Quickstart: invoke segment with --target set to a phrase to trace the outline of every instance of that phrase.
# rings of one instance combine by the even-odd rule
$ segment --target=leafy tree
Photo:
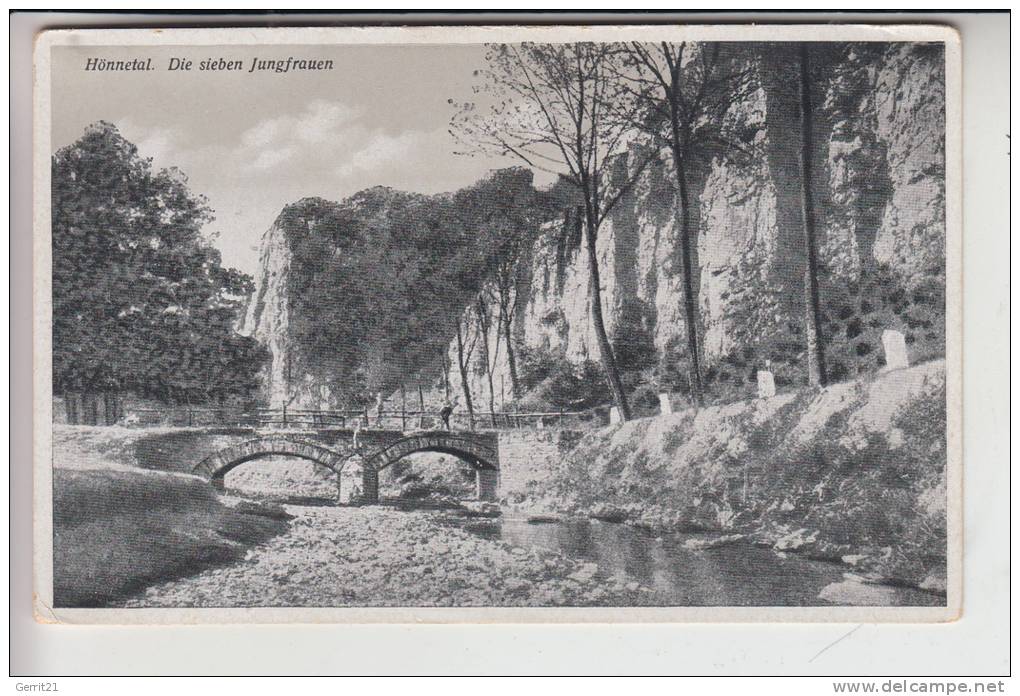
[[[529,392],[526,398],[532,407],[552,407],[573,410],[583,410],[606,402],[611,396],[608,385],[598,363],[590,360],[575,363],[568,360],[562,351],[539,347],[524,347],[521,352],[521,378],[524,389]]]
[[[252,287],[250,277],[222,266],[219,253],[201,236],[202,226],[213,218],[205,198],[189,191],[186,175],[175,169],[153,171],[150,160],[141,158],[135,146],[122,137],[114,125],[102,121],[89,127],[77,142],[58,151],[52,158],[53,315],[53,376],[55,392],[86,394],[132,391],[176,404],[250,397],[266,352],[251,339],[238,336],[232,329]]]
[[[612,76],[608,63],[617,45],[602,43],[541,44],[491,44],[486,58],[488,67],[478,73],[484,82],[478,89],[481,103],[462,104],[451,122],[451,132],[472,151],[514,156],[534,168],[561,174],[578,190],[582,204],[590,278],[591,316],[603,368],[622,417],[626,419],[632,415],[603,319],[600,273],[596,244],[599,228],[620,199],[632,186],[652,157],[648,156],[632,167],[619,168],[619,156],[627,151],[628,119],[612,118],[627,97]],[[614,180],[613,170],[626,172]]]
[[[489,177],[456,193],[431,196],[403,193],[380,187],[363,191],[340,203],[308,198],[286,208],[276,223],[284,228],[292,252],[289,289],[291,322],[304,364],[298,367],[331,385],[345,402],[363,404],[371,393],[392,389],[409,380],[428,382],[452,337],[459,332],[463,341],[470,341],[460,319],[466,307],[472,305],[487,281],[502,272],[512,278],[519,272],[513,257],[520,258],[536,214],[530,171],[515,169],[496,171]]]
[[[500,336],[504,339],[511,386],[511,398],[516,397],[520,391],[513,326],[513,322],[524,285],[530,280],[527,276],[527,262],[530,258],[530,252],[541,233],[541,224],[552,218],[556,211],[556,201],[547,195],[540,195],[533,187],[533,171],[522,168],[512,168],[499,171],[490,179],[495,190],[490,199],[485,222],[486,236],[492,237],[495,248],[495,264],[491,274],[491,284],[486,293],[497,308],[497,343]],[[498,356],[498,345],[492,352]]]

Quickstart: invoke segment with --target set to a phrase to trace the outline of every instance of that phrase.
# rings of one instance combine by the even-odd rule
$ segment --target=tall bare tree
[[[798,69],[800,108],[801,152],[800,165],[802,198],[801,207],[807,257],[804,286],[806,311],[805,320],[810,384],[825,386],[828,380],[825,357],[825,346],[822,328],[818,274],[818,260],[812,162],[813,148],[813,107],[811,95],[812,81],[809,43],[800,43]]]
[[[469,326],[458,318],[456,322],[456,337],[458,368],[462,386],[462,391],[472,427],[474,423],[474,407],[470,385],[470,376],[469,369],[471,357],[477,340],[477,332],[472,333]]]
[[[624,420],[632,415],[604,322],[597,245],[598,230],[619,200],[630,189],[651,158],[626,167],[626,174],[614,180],[609,173],[626,150],[632,130],[626,121],[612,116],[626,96],[619,88],[608,64],[617,45],[600,43],[544,44],[491,44],[486,58],[488,67],[478,73],[483,83],[476,88],[480,100],[462,105],[451,121],[451,133],[471,151],[518,158],[533,168],[563,175],[575,186],[583,201],[587,255],[589,259],[591,316],[601,361],[615,401]]]
[[[516,314],[519,295],[518,290],[518,267],[501,264],[497,269],[496,282],[496,300],[498,308],[498,315],[497,320],[501,328],[501,333],[505,341],[508,368],[511,384],[511,398],[515,399],[519,394],[519,378],[516,361],[516,354],[512,332],[513,328],[513,319]]]
[[[475,310],[481,342],[480,366],[484,370],[489,388],[489,406],[491,423],[496,426],[496,415],[494,388],[494,374],[499,358],[501,336],[503,328],[502,322],[497,322],[496,329],[496,334],[493,346],[490,350],[489,337],[492,327],[492,318],[489,306],[489,299],[486,292],[482,292],[476,299],[476,306]]]
[[[498,323],[497,346],[493,352],[498,355],[500,348],[498,343],[501,336],[504,340],[510,379],[512,399],[518,395],[519,386],[513,328],[518,302],[527,279],[532,247],[540,236],[542,224],[558,213],[553,199],[535,190],[533,184],[534,172],[521,166],[497,171],[491,178],[501,193],[498,200],[488,203],[485,224],[491,244],[493,262],[490,275],[491,282],[480,294],[496,307],[495,319]]]
[[[614,73],[622,88],[640,108],[624,107],[623,115],[634,128],[650,136],[656,144],[668,148],[674,167],[677,204],[674,208],[675,224],[678,231],[683,292],[683,305],[688,346],[691,399],[697,407],[704,404],[699,335],[700,327],[694,259],[698,221],[692,218],[692,177],[699,160],[703,162],[720,153],[742,152],[743,148],[738,139],[726,134],[722,126],[724,115],[731,104],[740,100],[747,84],[748,71],[720,58],[720,44],[660,43],[656,44],[633,42],[620,46],[619,60],[612,63]]]

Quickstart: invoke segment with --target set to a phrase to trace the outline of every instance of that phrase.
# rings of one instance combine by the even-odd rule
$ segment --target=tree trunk
[[[448,401],[450,400],[450,388],[449,375],[448,354],[444,352],[441,363],[443,375],[443,383],[445,399]]]
[[[462,389],[465,399],[465,404],[469,414],[470,421],[473,427],[474,419],[473,403],[470,390],[467,360],[470,356],[465,356],[464,340],[461,333],[461,328],[458,320],[457,329],[457,336],[458,366],[462,384]]]
[[[87,425],[98,425],[98,407],[96,393],[89,391],[82,392],[82,416],[81,423]]]
[[[689,195],[684,158],[681,153],[680,130],[677,122],[678,116],[673,105],[672,124],[673,140],[672,149],[677,181],[679,204],[673,211],[680,234],[684,313],[688,340],[688,351],[690,363],[689,376],[692,403],[698,408],[704,405],[703,386],[701,376],[699,337],[699,320],[693,280],[691,244],[691,225],[689,205]]]
[[[516,362],[516,358],[511,333],[512,316],[505,306],[501,306],[501,315],[500,320],[502,321],[507,355],[508,368],[511,384],[511,400],[516,399],[519,392],[519,385]]]
[[[498,355],[499,330],[498,328],[496,340],[496,351],[490,353],[488,341],[488,336],[491,326],[491,321],[482,295],[477,298],[477,309],[478,323],[483,345],[483,363],[489,388],[489,401],[491,422],[493,426],[497,425],[495,411],[494,384],[493,372]]]
[[[78,394],[74,392],[69,392],[65,394],[65,407],[67,423],[73,425],[79,424]]]
[[[401,406],[401,430],[406,432],[406,400],[405,387],[402,382],[400,386]]]
[[[615,356],[607,335],[603,318],[601,298],[601,286],[596,245],[596,231],[590,204],[586,213],[587,231],[586,229],[588,255],[590,270],[590,288],[592,320],[596,335],[601,359],[612,394],[621,416],[621,420],[625,421],[631,419],[631,411],[615,360]]]
[[[419,429],[423,429],[426,423],[425,418],[425,404],[422,386],[419,382],[418,386],[419,402]],[[448,387],[447,390],[447,400],[448,398]],[[445,364],[445,357],[444,359],[444,366]]]
[[[103,425],[113,425],[115,421],[114,417],[113,398],[110,392],[103,392],[102,396],[103,406]]]
[[[802,215],[807,255],[804,286],[805,298],[805,319],[809,380],[812,385],[825,386],[827,382],[827,373],[825,361],[825,347],[822,329],[818,276],[817,244],[815,226],[815,216],[812,186],[811,154],[813,145],[813,126],[811,96],[809,49],[807,43],[800,46],[800,83]]]

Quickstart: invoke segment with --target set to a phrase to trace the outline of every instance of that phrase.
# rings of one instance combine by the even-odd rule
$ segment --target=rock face
[[[816,107],[813,189],[817,200],[820,254],[829,287],[856,286],[863,271],[883,263],[904,287],[941,273],[945,262],[945,128],[943,52],[937,45],[893,44],[881,47],[852,47],[846,54],[818,53],[812,100]],[[799,114],[795,58],[778,53],[748,63],[755,77],[747,98],[731,106],[726,118],[745,135],[746,158],[715,156],[697,178],[694,211],[698,226],[695,280],[703,325],[698,327],[708,367],[758,341],[758,335],[802,323],[804,250],[800,219]],[[623,197],[600,229],[597,245],[601,269],[603,307],[609,336],[638,327],[649,334],[660,359],[674,351],[682,356],[686,338],[679,267],[678,233],[674,219],[674,171],[666,155],[647,168],[629,195]],[[520,289],[514,336],[521,346],[560,353],[571,362],[599,359],[590,317],[589,269],[578,229],[576,244],[566,249],[548,241],[536,245],[529,269],[530,282]],[[495,404],[511,398],[505,349],[494,361]],[[468,376],[475,400],[486,404],[490,387],[479,363]],[[762,359],[742,376],[750,397]],[[451,369],[451,392],[461,394],[459,371]],[[829,295],[827,314],[844,312]],[[456,366],[456,349],[452,343],[447,360]],[[474,327],[470,307],[462,323]],[[488,336],[489,346],[497,345],[494,327]],[[937,306],[936,321],[944,317],[944,307]],[[842,337],[843,324],[829,328]],[[573,224],[568,211],[564,225]]]
[[[904,331],[909,349],[936,358],[943,340],[944,306],[936,291],[920,319],[897,298],[887,310],[876,308],[896,293],[887,287],[862,291],[866,278],[885,277],[916,299],[913,287],[930,279],[937,285],[945,263],[945,146],[944,57],[940,46],[914,44],[837,47],[822,45],[813,57],[814,162],[825,331],[837,344],[833,359],[843,362],[835,374],[838,380],[881,368],[878,337],[885,328]],[[741,151],[705,157],[693,174],[692,216],[697,222],[695,286],[702,325],[698,327],[706,369],[747,397],[754,394],[757,373],[771,359],[779,388],[801,378],[795,369],[786,369],[761,345],[770,337],[788,352],[786,364],[795,368],[804,356],[797,334],[803,322],[804,250],[800,219],[800,147],[796,52],[771,51],[766,55],[745,57],[751,87],[726,112],[724,128],[740,136]],[[613,341],[630,340],[653,355],[652,365],[685,361],[686,336],[675,212],[675,172],[666,153],[647,167],[600,228],[597,243],[606,327]],[[526,352],[548,353],[575,364],[599,358],[590,316],[589,269],[578,212],[567,209],[534,246],[517,288],[510,336],[518,363]],[[267,373],[267,398],[273,406],[287,401],[316,407],[330,402],[315,382],[304,379],[288,335],[287,278],[291,258],[284,232],[275,224],[263,237],[260,273],[242,330],[270,347],[274,360]],[[477,410],[499,409],[514,398],[507,344],[492,306],[485,338],[473,305],[463,315],[462,356],[452,335],[443,372],[425,389],[428,409],[448,394],[462,396],[461,362]],[[671,384],[657,376],[653,392],[683,390],[683,377]],[[618,160],[617,177],[636,165],[634,156]]]
[[[896,265],[904,274],[915,275],[933,266],[942,266],[945,261],[945,91],[943,55],[938,48],[901,46],[893,50],[876,72],[876,95],[874,101],[877,139],[885,145],[892,194],[885,209],[875,244],[875,258]]]
[[[256,288],[251,298],[239,334],[251,336],[267,347],[271,354],[271,361],[265,369],[263,381],[264,397],[270,407],[280,407],[290,402],[290,362],[293,355],[290,342],[289,329],[288,275],[291,262],[291,254],[281,222],[277,220],[263,235],[260,244],[259,274],[256,280]]]

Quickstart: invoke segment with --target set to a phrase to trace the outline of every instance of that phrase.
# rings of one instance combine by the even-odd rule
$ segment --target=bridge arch
[[[270,437],[257,438],[224,448],[205,458],[193,468],[192,473],[205,478],[217,485],[222,485],[225,475],[231,470],[247,462],[264,457],[277,455],[295,457],[307,460],[329,469],[339,475],[349,455],[332,449],[311,441],[288,437]]]
[[[406,436],[374,452],[363,460],[364,499],[368,502],[378,502],[378,482],[379,472],[404,457],[421,452],[437,452],[455,456],[467,462],[475,469],[476,483],[476,493],[479,500],[491,501],[497,498],[499,465],[497,438],[491,434],[456,434],[446,431],[430,431]]]
[[[365,458],[364,462],[365,466],[380,471],[406,456],[421,452],[437,452],[455,456],[467,462],[476,469],[497,471],[498,467],[498,452],[495,446],[495,438],[491,438],[491,444],[485,436],[457,434],[445,431],[430,431],[406,436],[378,450]]]

